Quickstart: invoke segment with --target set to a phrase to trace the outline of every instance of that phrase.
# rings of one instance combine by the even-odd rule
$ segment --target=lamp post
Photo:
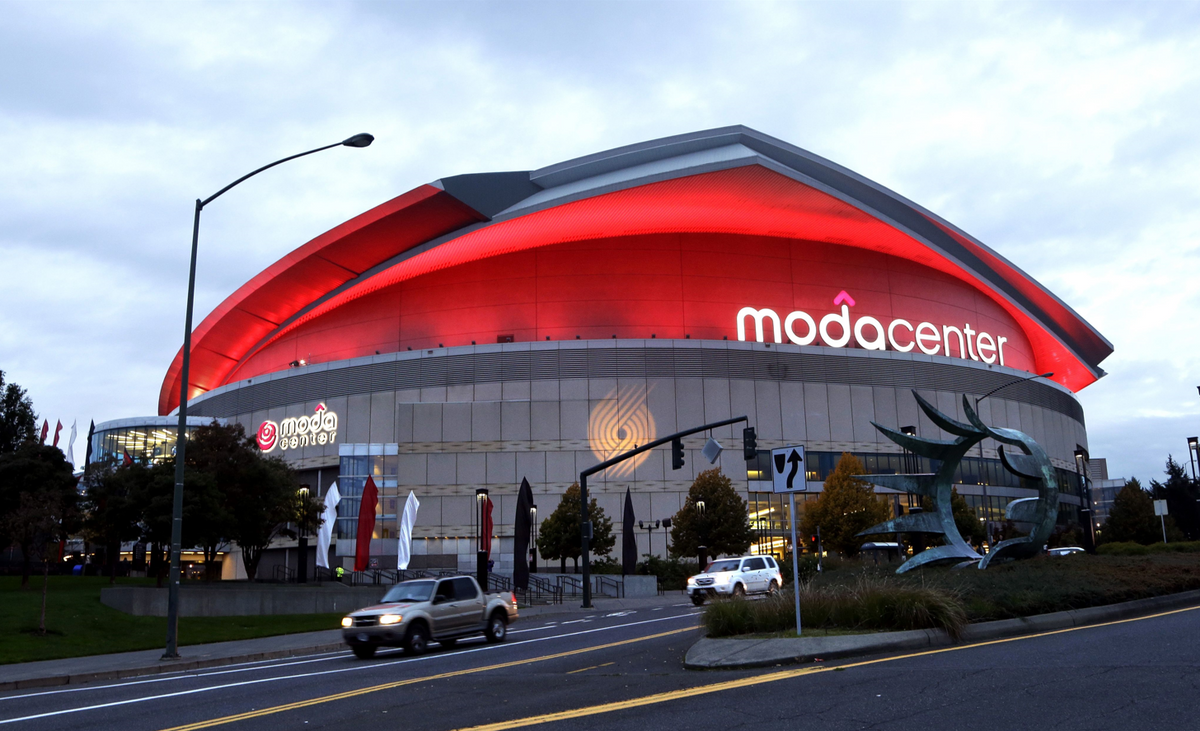
[[[530,573],[536,573],[537,569],[537,540],[538,536],[537,525],[537,506],[535,504],[530,507],[530,541],[529,545],[530,563]]]
[[[1053,371],[1024,377],[1018,378],[997,387],[975,399],[975,410],[977,415],[979,411],[979,404],[985,399],[999,391],[1014,385],[1038,378],[1050,378],[1054,375]],[[991,510],[986,488],[986,482],[982,474],[979,474],[979,482],[982,489],[985,515],[987,519],[985,523],[985,539],[990,548],[992,544],[992,531]],[[982,473],[984,460],[983,439],[979,441],[980,457],[980,473]]]
[[[661,520],[661,526],[664,531],[664,557],[669,559],[670,546],[669,545],[669,531],[672,525],[672,519],[668,517]]]
[[[1191,463],[1193,477],[1193,481],[1197,479],[1196,466],[1197,459],[1200,458],[1200,437],[1193,436],[1188,438],[1189,455],[1189,459]]]
[[[334,144],[321,147],[284,158],[255,170],[221,189],[206,199],[197,199],[195,203],[184,335],[180,376],[180,400],[175,450],[175,478],[172,515],[170,568],[168,587],[167,641],[163,659],[175,659],[179,657],[177,650],[180,557],[185,447],[189,385],[190,350],[192,326],[199,223],[202,209],[229,190],[253,176],[275,166],[294,159],[339,146],[362,148],[370,145],[374,139],[370,134],[361,133]]]
[[[707,563],[707,556],[705,510],[705,504],[704,500],[697,500],[694,505],[698,515],[698,532],[700,536],[701,543],[698,547],[698,554],[699,570],[703,572]]]

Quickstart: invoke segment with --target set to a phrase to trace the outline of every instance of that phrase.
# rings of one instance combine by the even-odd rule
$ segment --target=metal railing
[[[602,575],[593,575],[596,580],[598,594],[615,598],[622,598],[624,595],[624,583],[610,576]]]

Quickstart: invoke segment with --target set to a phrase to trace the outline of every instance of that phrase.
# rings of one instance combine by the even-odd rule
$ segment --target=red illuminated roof
[[[1000,304],[1026,331],[1041,371],[1054,371],[1054,379],[1076,392],[1104,374],[1099,365],[1113,346],[1053,294],[990,249],[930,213],[862,177],[804,151],[740,126],[633,145],[531,172],[458,176],[417,188],[344,223],[292,252],[247,283],[216,308],[193,333],[189,399],[237,379],[239,367],[257,352],[299,326],[379,289],[431,272],[511,252],[574,241],[651,233],[694,232],[782,236],[865,248],[911,260],[968,282]],[[159,413],[167,414],[178,404],[181,351],[168,371],[160,393]]]

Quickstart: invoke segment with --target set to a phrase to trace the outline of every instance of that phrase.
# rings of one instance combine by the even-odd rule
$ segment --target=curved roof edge
[[[1105,374],[1098,366],[1113,350],[1112,344],[1056,296],[993,250],[917,204],[835,163],[741,125],[673,136],[612,149],[527,172],[467,174],[445,178],[419,187],[347,221],[288,254],[246,283],[209,314],[193,334],[189,398],[224,384],[251,355],[304,322],[379,287],[389,268],[473,231],[576,201],[658,182],[757,164],[816,188],[900,230],[972,274],[1041,325],[1097,378]],[[182,348],[166,374],[160,393],[159,413],[169,413],[177,404]]]

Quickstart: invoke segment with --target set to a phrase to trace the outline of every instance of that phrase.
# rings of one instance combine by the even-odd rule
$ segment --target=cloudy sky
[[[744,124],[838,162],[931,209],[990,245],[1060,296],[1114,344],[1105,378],[1082,392],[1094,456],[1106,456],[1114,475],[1158,477],[1168,453],[1186,459],[1186,437],[1200,432],[1200,245],[1200,4],[1184,3],[550,2],[546,3],[0,2],[0,371],[27,388],[41,416],[80,423],[79,459],[88,421],[153,414],[162,377],[181,340],[193,202],[265,162],[367,130],[378,138],[370,149],[334,149],[261,175],[206,209],[202,227],[196,322],[262,268],[324,230],[419,184],[457,173],[531,169],[623,144],[729,124]]]

